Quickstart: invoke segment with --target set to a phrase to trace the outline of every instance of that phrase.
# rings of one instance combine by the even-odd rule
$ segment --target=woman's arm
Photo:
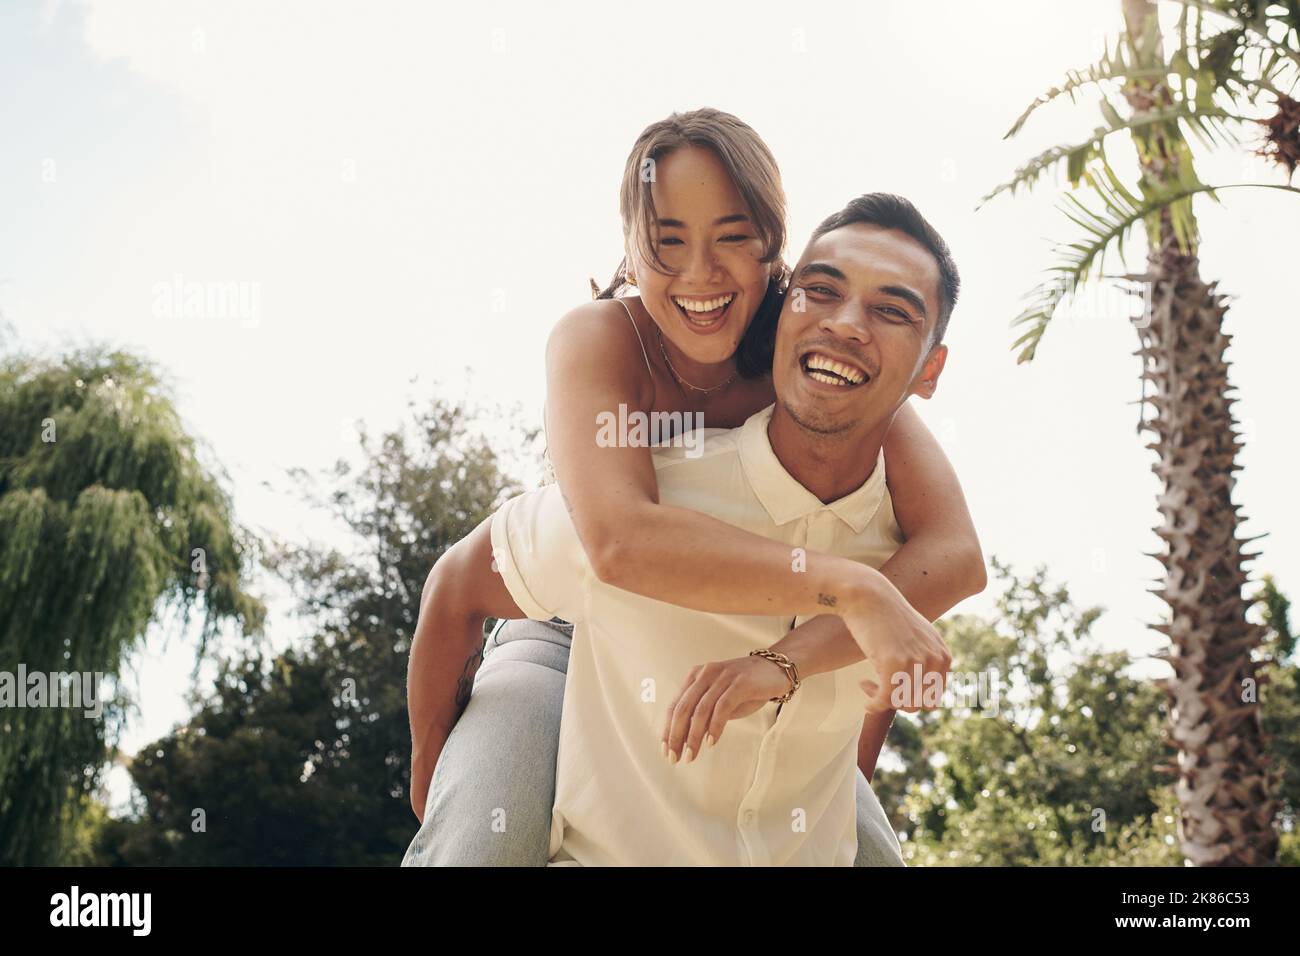
[[[987,582],[982,553],[957,477],[941,448],[913,408],[905,404],[898,412],[885,439],[886,467],[895,513],[907,541],[880,569],[914,608],[933,622],[963,599],[981,591]],[[794,661],[801,676],[811,676],[858,663],[865,655],[841,620],[823,614],[796,628],[772,647]],[[696,713],[692,705],[703,698],[708,687],[700,687],[694,695],[684,687],[665,736],[670,751],[682,753],[684,744],[697,754],[707,732],[719,736],[727,715]],[[896,711],[878,707],[866,715],[859,741],[859,766],[869,781],[873,776],[876,763]],[[768,690],[761,679],[746,683],[757,700]],[[757,678],[765,678],[770,662],[748,663],[742,666],[758,668]],[[891,688],[887,683],[879,693],[886,698]],[[749,701],[741,693],[742,714]],[[710,679],[730,679],[724,674]]]
[[[660,503],[650,447],[604,447],[596,441],[598,415],[619,415],[620,406],[645,411],[653,405],[654,389],[635,333],[625,321],[615,321],[608,302],[592,302],[566,315],[552,332],[547,351],[547,442],[557,478],[593,572],[604,582],[641,595],[701,611],[726,614],[841,615],[872,656],[908,667],[919,661],[926,672],[945,669],[947,653],[930,623],[916,613],[880,572],[841,556],[810,552],[796,571],[791,548],[694,510]]]

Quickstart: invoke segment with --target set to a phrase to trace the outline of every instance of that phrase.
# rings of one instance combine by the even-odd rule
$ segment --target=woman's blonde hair
[[[657,218],[651,190],[657,161],[679,148],[690,146],[708,149],[718,158],[742,198],[764,249],[761,261],[776,264],[766,295],[737,350],[737,368],[742,377],[753,378],[770,372],[771,350],[787,270],[782,257],[786,240],[786,201],[777,163],[767,145],[752,128],[733,115],[710,107],[674,114],[643,129],[627,158],[620,190],[620,209],[625,245],[658,272],[669,273],[653,242],[652,227]],[[619,265],[610,284],[603,291],[592,285],[596,298],[611,298],[628,285],[626,255]]]

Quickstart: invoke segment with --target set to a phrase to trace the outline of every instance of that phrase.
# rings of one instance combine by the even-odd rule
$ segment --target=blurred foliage
[[[18,354],[0,362],[0,671],[102,673],[104,695],[150,622],[170,609],[183,624],[196,606],[203,614],[200,640],[205,643],[223,620],[232,620],[248,633],[260,628],[264,609],[240,584],[254,545],[232,522],[230,503],[215,477],[197,461],[195,443],[182,426],[171,397],[151,365],[126,353],[87,349],[52,361]],[[0,864],[46,864],[62,858],[61,842],[73,830],[117,738],[128,701],[119,685],[105,703],[102,719],[85,717],[83,708],[49,707],[5,709],[0,727]]]
[[[1131,675],[1133,660],[1126,654],[1098,650],[1089,634],[1100,609],[1078,609],[1064,587],[1049,586],[1043,568],[1020,580],[997,561],[993,563],[1004,588],[993,622],[962,615],[940,624],[953,654],[953,674],[984,673],[989,691],[966,708],[946,708],[896,720],[874,786],[902,840],[909,865],[1183,865],[1176,830],[1179,809],[1172,790],[1173,775],[1164,769],[1176,756],[1165,740],[1166,696],[1150,679]],[[1285,601],[1269,583],[1259,598],[1274,640],[1270,682],[1261,692],[1271,751],[1283,770],[1282,809],[1277,822],[1283,834],[1283,862],[1296,864],[1295,816],[1300,794],[1300,708],[1294,660],[1275,648],[1290,645],[1283,625]]]
[[[355,546],[347,551],[315,545],[277,545],[267,560],[293,587],[300,612],[316,630],[304,643],[271,659],[257,650],[224,661],[215,689],[199,701],[189,724],[142,750],[129,769],[140,797],[137,815],[105,821],[94,843],[98,862],[121,865],[396,865],[417,828],[408,800],[410,739],[405,694],[407,656],[425,578],[436,559],[518,489],[487,442],[466,428],[472,416],[466,407],[436,400],[431,408],[413,415],[414,428],[386,433],[375,444],[363,433],[364,466],[355,471],[344,464],[319,479],[300,470],[292,473],[299,491],[346,527]]]

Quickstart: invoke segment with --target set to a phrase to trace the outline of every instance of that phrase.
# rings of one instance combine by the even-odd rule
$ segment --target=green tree
[[[1280,862],[1300,867],[1300,723],[1300,668],[1296,659],[1296,645],[1289,618],[1290,602],[1277,588],[1271,576],[1265,576],[1255,597],[1266,631],[1264,664],[1261,669],[1261,696],[1264,728],[1267,735],[1270,755],[1276,763],[1279,804],[1277,822],[1281,840]]]
[[[1165,727],[1167,704],[1160,690],[1132,672],[1134,662],[1127,654],[1101,652],[1090,637],[1100,609],[1077,609],[1065,588],[1050,586],[1043,569],[1019,578],[995,560],[994,565],[1004,588],[992,621],[963,615],[939,624],[954,655],[953,675],[981,674],[987,678],[985,693],[956,705],[898,721],[890,739],[891,757],[883,763],[874,786],[904,842],[905,856],[914,865],[1178,865],[1183,861],[1176,837],[1177,803],[1172,787],[1171,749]],[[1295,756],[1300,737],[1295,663],[1275,653],[1269,664],[1269,732],[1275,752]],[[1290,766],[1279,789],[1283,805],[1291,809],[1285,832],[1294,832],[1294,809],[1300,797],[1300,769]],[[1270,586],[1271,606],[1283,614],[1265,614],[1271,644],[1283,643],[1285,601]]]
[[[301,612],[316,629],[305,643],[269,660],[260,650],[226,660],[214,689],[201,699],[186,726],[141,750],[129,769],[141,800],[137,815],[104,823],[95,847],[101,863],[142,865],[396,865],[417,828],[408,799],[410,742],[405,693],[407,658],[425,578],[436,559],[518,489],[488,441],[470,431],[467,408],[440,401],[414,417],[414,427],[390,432],[374,444],[364,435],[365,466],[355,471],[342,464],[322,482],[295,471],[296,486],[351,533],[347,550],[310,544],[278,547],[268,560],[294,588]]]
[[[240,584],[252,544],[233,523],[229,501],[215,477],[197,461],[195,443],[182,426],[169,393],[150,364],[124,353],[90,349],[54,362],[21,355],[0,363],[0,671],[99,673],[113,679],[150,622],[169,609],[187,621],[193,608],[202,609],[201,640],[205,643],[225,619],[252,633],[259,628],[264,609]],[[6,706],[0,717],[0,863],[14,866],[59,862],[63,843],[96,786],[129,704],[120,686],[95,720],[79,708]]]
[[[1196,865],[1259,864],[1274,861],[1279,840],[1273,826],[1276,807],[1270,784],[1259,705],[1253,694],[1264,627],[1249,620],[1244,563],[1254,557],[1237,535],[1240,518],[1232,500],[1240,441],[1235,433],[1225,350],[1231,337],[1222,331],[1228,301],[1213,282],[1203,280],[1198,257],[1199,235],[1192,199],[1210,197],[1239,185],[1300,192],[1286,184],[1205,184],[1194,169],[1192,141],[1207,149],[1237,143],[1245,127],[1259,130],[1269,144],[1265,152],[1292,173],[1300,149],[1299,110],[1289,94],[1300,80],[1300,4],[1265,0],[1180,0],[1177,40],[1168,54],[1156,7],[1150,0],[1123,0],[1125,30],[1113,49],[1096,64],[1068,75],[1066,81],[1037,99],[1006,134],[1012,137],[1039,108],[1063,95],[1073,100],[1085,89],[1099,94],[1103,123],[1085,140],[1044,151],[988,197],[1038,183],[1063,163],[1072,192],[1064,197],[1064,213],[1083,230],[1080,239],[1061,249],[1061,260],[1013,324],[1026,329],[1016,342],[1021,361],[1031,360],[1051,319],[1076,290],[1101,274],[1108,253],[1122,258],[1130,230],[1142,223],[1147,241],[1146,269],[1128,277],[1140,285],[1147,305],[1137,327],[1153,413],[1144,421],[1159,461],[1152,467],[1163,484],[1158,500],[1164,585],[1156,592],[1169,606],[1168,621],[1153,626],[1171,642],[1167,660],[1175,673],[1164,685],[1173,700],[1169,719],[1178,751],[1181,850]],[[1119,137],[1137,147],[1137,182],[1124,182],[1109,160],[1109,147]],[[1074,191],[1082,189],[1092,198],[1082,199]]]

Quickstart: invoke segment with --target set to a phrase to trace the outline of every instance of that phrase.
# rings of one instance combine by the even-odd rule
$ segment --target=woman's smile
[[[688,328],[698,334],[711,334],[723,328],[731,307],[737,297],[734,291],[706,296],[691,296],[673,295],[669,298],[683,317]]]

